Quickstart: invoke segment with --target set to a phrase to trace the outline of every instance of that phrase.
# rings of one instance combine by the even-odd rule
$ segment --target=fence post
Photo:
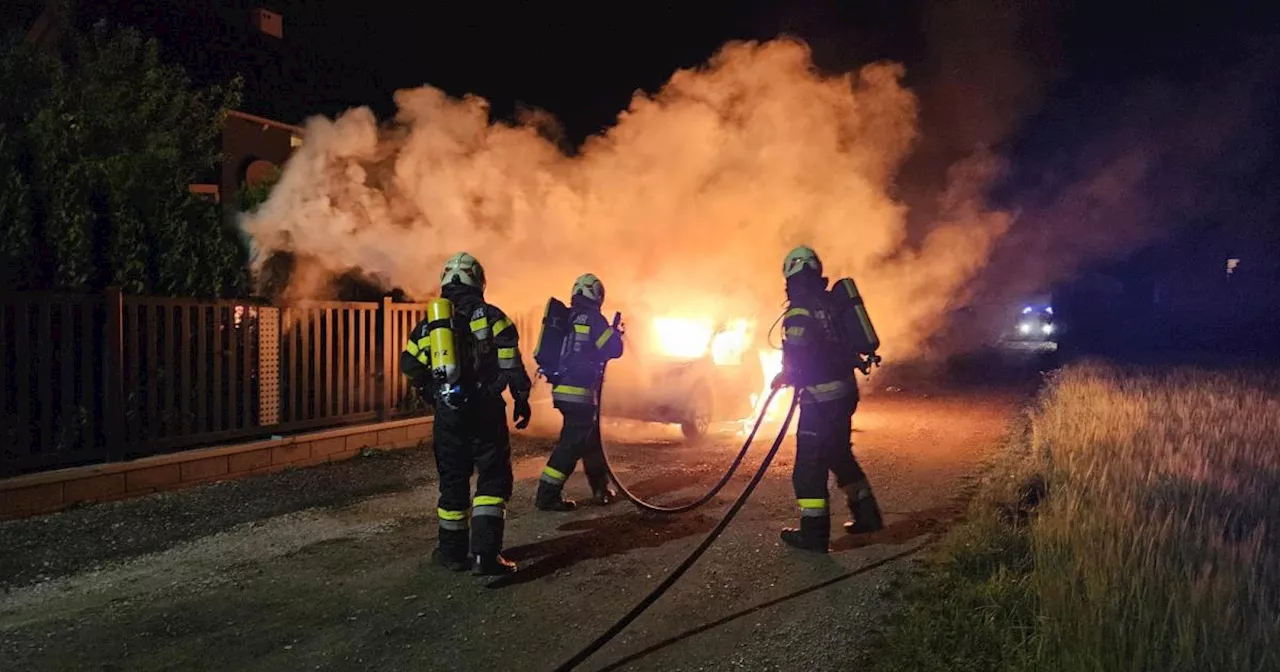
[[[381,363],[378,377],[379,389],[378,416],[380,421],[387,421],[391,418],[394,403],[393,399],[394,383],[392,376],[394,370],[392,357],[395,353],[392,298],[388,294],[382,298],[378,322],[381,328],[380,348],[381,352]]]
[[[280,310],[275,307],[258,307],[258,357],[259,413],[259,426],[269,427],[280,423],[281,390],[280,379],[281,375],[280,358]]]
[[[125,424],[126,404],[124,386],[124,327],[123,322],[124,302],[122,290],[117,287],[109,287],[104,290],[103,300],[105,321],[102,343],[103,353],[103,427],[108,461],[122,459],[124,455],[126,437]]]

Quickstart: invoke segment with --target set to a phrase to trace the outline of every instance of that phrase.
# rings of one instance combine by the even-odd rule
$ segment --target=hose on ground
[[[706,493],[696,500],[679,506],[663,506],[646,502],[626,487],[617,476],[608,458],[607,451],[604,451],[604,461],[609,477],[617,486],[620,492],[637,507],[647,512],[670,515],[689,512],[711,501],[729,482],[743,461],[753,442],[766,414],[765,412],[779,390],[774,389],[769,394],[753,427],[731,465],[718,482]],[[596,422],[599,428],[599,410],[601,406],[598,402]]]
[[[792,401],[784,421],[774,442],[754,476],[720,521],[686,559],[652,591],[616,623],[567,661],[556,668],[556,672],[566,672],[575,668],[601,648],[661,597],[700,557],[714,542],[745,504],[751,494],[761,481],[785,438],[798,402],[798,395]],[[768,407],[767,402],[760,412],[760,418],[764,417]]]

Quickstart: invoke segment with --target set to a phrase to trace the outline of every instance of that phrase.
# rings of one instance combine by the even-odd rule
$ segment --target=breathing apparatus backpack
[[[845,351],[853,361],[853,366],[863,371],[864,374],[869,372],[871,364],[879,364],[880,358],[876,353],[881,343],[873,326],[863,300],[854,281],[849,276],[836,281],[829,292],[834,327],[837,339]]]
[[[540,335],[534,351],[533,358],[543,376],[553,385],[558,383],[565,343],[570,331],[570,310],[568,306],[555,297],[551,297],[546,305]]]
[[[461,383],[462,373],[461,358],[458,348],[462,339],[456,339],[454,329],[454,313],[453,302],[440,296],[429,301],[427,306],[428,336],[430,347],[430,373],[435,389],[435,397],[450,408],[456,408],[463,402],[465,394]]]

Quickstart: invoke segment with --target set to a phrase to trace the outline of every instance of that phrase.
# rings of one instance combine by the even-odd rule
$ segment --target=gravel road
[[[734,484],[703,509],[671,519],[642,515],[627,502],[557,515],[532,509],[533,488],[553,438],[545,431],[515,436],[517,486],[508,517],[508,553],[523,569],[511,579],[488,580],[436,570],[426,562],[434,542],[435,469],[427,449],[382,453],[341,463],[71,510],[42,518],[0,523],[0,655],[9,670],[551,670],[623,615],[691,551],[737,495],[769,445],[761,438]],[[923,545],[960,512],[953,497],[1002,435],[1024,396],[1010,392],[971,391],[933,396],[881,394],[866,399],[855,418],[855,447],[887,513],[888,529],[863,539],[834,535],[835,553],[825,557],[805,556],[780,544],[777,530],[796,516],[789,475],[795,448],[788,440],[757,492],[722,537],[665,597],[579,669],[590,670],[838,670],[882,614],[880,591],[905,558],[874,564]],[[609,422],[605,439],[620,476],[639,494],[668,504],[686,500],[713,484],[740,444],[741,436],[727,431],[696,444],[684,443],[673,428]],[[580,471],[569,482],[570,495],[586,495]]]

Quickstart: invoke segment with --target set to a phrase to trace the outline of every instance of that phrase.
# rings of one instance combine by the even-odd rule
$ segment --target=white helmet
[[[823,270],[821,261],[815,251],[807,246],[799,246],[790,251],[784,260],[783,269],[784,278],[789,278],[807,268],[816,271],[820,276]]]
[[[445,264],[441,277],[441,286],[455,282],[474,287],[484,292],[486,282],[483,267],[473,256],[466,252],[459,252],[451,257]]]
[[[603,304],[605,293],[605,289],[603,284],[594,274],[588,273],[578,277],[574,284],[572,291],[572,295],[581,295],[597,304]]]

